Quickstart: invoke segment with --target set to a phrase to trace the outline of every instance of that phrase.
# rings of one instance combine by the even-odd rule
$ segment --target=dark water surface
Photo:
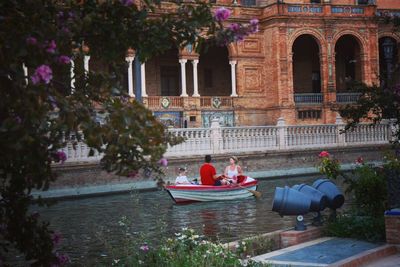
[[[49,208],[40,208],[39,211],[44,219],[50,221],[51,228],[61,233],[63,237],[61,250],[68,254],[74,266],[95,266],[110,259],[109,253],[103,245],[102,239],[118,247],[125,233],[121,229],[119,222],[124,215],[132,224],[132,230],[133,234],[139,233],[147,235],[149,239],[156,240],[161,234],[171,236],[185,227],[189,227],[212,239],[218,239],[223,242],[235,240],[247,236],[260,234],[286,228],[293,226],[294,220],[293,216],[280,217],[277,213],[271,211],[275,187],[303,183],[311,184],[317,177],[304,177],[299,178],[260,180],[258,190],[263,194],[261,198],[257,200],[253,198],[237,201],[226,201],[209,203],[205,202],[186,205],[176,205],[166,191],[136,192],[129,194],[112,195],[60,201]],[[160,233],[159,224],[165,224],[165,229]]]

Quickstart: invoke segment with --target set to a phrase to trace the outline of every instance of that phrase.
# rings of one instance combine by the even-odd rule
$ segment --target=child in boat
[[[185,184],[191,184],[188,179],[186,175],[187,175],[186,169],[181,167],[179,169],[179,174],[176,178],[175,183],[176,185]]]

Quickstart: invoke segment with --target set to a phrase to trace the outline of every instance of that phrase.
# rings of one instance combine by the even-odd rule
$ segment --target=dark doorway
[[[179,94],[179,68],[174,66],[161,66],[160,77],[161,75],[161,95],[164,96],[178,96]]]
[[[321,78],[320,71],[319,48],[318,44],[312,35],[300,35],[295,41],[293,45],[293,73],[294,93],[321,93]]]
[[[361,66],[362,68],[360,53],[360,46],[358,42],[354,36],[350,35],[345,35],[340,37],[335,46],[336,64],[335,62],[336,72],[336,88],[337,92],[344,92],[349,90],[355,81],[362,81],[362,75]]]

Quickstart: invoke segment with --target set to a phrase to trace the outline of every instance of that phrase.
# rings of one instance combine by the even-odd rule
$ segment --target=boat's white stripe
[[[222,191],[207,191],[201,190],[203,191],[180,190],[170,190],[170,192],[174,198],[178,198],[192,200],[202,201],[225,200],[231,200],[235,199],[246,198],[252,196],[252,193],[245,189],[240,190]],[[250,190],[255,190],[257,186],[253,186],[248,188]]]

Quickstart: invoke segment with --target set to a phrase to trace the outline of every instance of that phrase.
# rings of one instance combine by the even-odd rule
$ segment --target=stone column
[[[193,69],[193,85],[194,91],[192,96],[195,97],[200,97],[198,90],[198,74],[197,65],[199,61],[200,60],[196,59],[192,61]]]
[[[236,66],[237,62],[238,61],[234,60],[229,61],[229,62],[231,66],[231,84],[232,90],[231,97],[236,97],[238,96],[236,90]]]
[[[70,75],[71,79],[71,84],[70,82],[71,90],[71,94],[73,94],[75,90],[75,75],[74,71],[75,65],[73,60],[71,59]]]
[[[132,63],[134,59],[134,56],[128,56],[125,58],[128,64],[128,93],[130,97],[135,97],[133,90],[134,90],[133,85],[133,78],[132,67]]]
[[[286,123],[284,118],[280,117],[279,117],[277,121],[278,132],[279,136],[279,149],[285,149],[286,147]]]
[[[24,62],[22,65],[22,66],[24,74],[25,80],[26,85],[28,85],[28,69],[25,64]]]
[[[90,56],[86,55],[84,57],[84,69],[86,76],[89,72],[89,64]]]
[[[146,89],[146,85],[145,68],[145,63],[142,63],[141,66],[141,89],[142,97],[147,97]]]
[[[186,84],[186,72],[185,65],[187,61],[187,59],[179,59],[179,63],[181,64],[181,80],[182,90],[181,97],[187,97]]]

